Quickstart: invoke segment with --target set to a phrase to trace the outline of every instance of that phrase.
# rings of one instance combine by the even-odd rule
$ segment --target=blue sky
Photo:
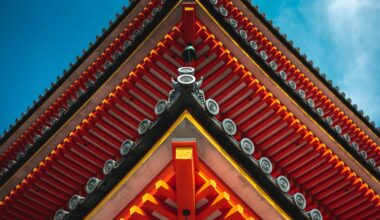
[[[0,4],[0,58],[1,62],[0,75],[0,97],[2,101],[0,112],[0,133],[18,118],[44,91],[70,64],[75,62],[75,57],[82,54],[82,50],[88,48],[89,42],[95,42],[95,35],[100,35],[103,27],[107,27],[110,20],[115,20],[115,14],[121,12],[123,5],[127,5],[128,0],[114,0],[110,1],[94,0],[83,0],[77,1],[71,0],[59,1],[37,0],[33,1],[9,0],[2,0]],[[380,55],[380,47],[377,41],[380,37],[380,32],[376,29],[380,22],[380,1],[376,0],[256,0],[255,3],[259,5],[260,11],[265,12],[268,18],[272,19],[293,42],[331,79],[379,126],[380,122],[380,76],[380,67],[378,59]]]

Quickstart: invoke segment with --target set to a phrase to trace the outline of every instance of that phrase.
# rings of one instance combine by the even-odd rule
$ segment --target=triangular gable
[[[197,78],[204,77],[203,89],[206,97],[214,98],[220,105],[221,113],[215,117],[220,121],[230,117],[237,124],[238,132],[236,141],[248,136],[258,147],[253,156],[257,160],[266,156],[273,162],[273,176],[286,175],[294,188],[291,194],[301,190],[307,200],[307,211],[317,207],[325,217],[340,215],[345,216],[378,216],[377,208],[379,205],[378,182],[364,174],[359,177],[329,149],[280,102],[266,87],[231,54],[215,37],[201,21],[197,20],[195,27],[196,38],[194,44],[199,57],[195,64],[197,68],[195,74]],[[10,194],[2,204],[2,211],[11,212],[17,217],[32,210],[24,205],[34,200],[38,200],[34,207],[42,213],[33,213],[36,217],[51,216],[52,211],[65,206],[66,201],[74,194],[85,194],[83,187],[91,176],[104,177],[98,172],[108,158],[119,159],[118,148],[126,138],[136,139],[141,136],[135,130],[144,118],[155,121],[153,109],[158,100],[165,98],[171,88],[170,77],[177,78],[177,68],[184,64],[181,53],[187,44],[181,37],[184,28],[180,22],[158,45],[146,59],[116,89],[110,96],[71,133],[69,137],[19,185]],[[129,159],[127,170],[145,154],[141,152]],[[209,118],[203,118],[199,121],[206,127],[211,124]],[[168,124],[173,123],[173,118],[168,117],[161,123]],[[284,197],[280,197],[279,203],[289,204]],[[75,175],[75,181],[70,181],[66,178],[71,175]],[[58,196],[54,194],[59,189],[63,190]],[[360,177],[364,177],[370,188]],[[152,134],[154,140],[159,134]],[[199,109],[191,114],[199,114]],[[348,195],[351,191],[355,196]],[[185,101],[183,106],[189,106]],[[47,204],[45,208],[42,204]]]

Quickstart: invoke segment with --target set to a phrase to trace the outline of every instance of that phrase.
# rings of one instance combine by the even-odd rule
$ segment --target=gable
[[[189,40],[185,33],[194,34],[193,43],[199,58],[191,64],[196,68],[195,75],[197,79],[203,78],[202,88],[205,97],[214,99],[220,105],[220,113],[212,117],[201,117],[199,123],[211,130],[216,129],[215,121],[220,123],[228,118],[236,123],[237,134],[233,135],[234,145],[243,138],[249,138],[256,145],[256,150],[249,158],[256,163],[251,164],[247,162],[238,165],[248,170],[262,158],[268,158],[273,167],[272,173],[268,175],[261,173],[262,185],[280,176],[286,176],[290,183],[292,191],[286,194],[267,192],[273,197],[278,197],[276,203],[283,203],[288,207],[286,211],[294,217],[301,213],[304,217],[315,208],[320,210],[324,217],[338,216],[375,217],[379,214],[377,210],[379,203],[379,186],[375,170],[366,162],[368,158],[357,160],[349,155],[339,135],[330,136],[327,128],[318,126],[321,119],[309,120],[315,117],[317,108],[309,109],[307,99],[299,99],[300,89],[310,98],[308,92],[317,91],[302,73],[292,72],[284,82],[278,78],[281,74],[270,69],[272,60],[288,62],[285,57],[277,57],[279,53],[274,46],[263,37],[267,59],[263,59],[261,51],[248,51],[251,45],[240,46],[253,38],[254,27],[248,33],[248,40],[241,40],[232,33],[240,33],[241,26],[231,30],[231,18],[238,22],[246,22],[247,27],[251,25],[233,4],[222,1],[215,7],[205,2],[196,2],[197,18],[190,21],[194,30],[188,27],[181,18],[182,8],[176,7],[166,15],[152,33],[135,45],[129,56],[125,55],[110,70],[111,75],[109,79],[104,78],[102,86],[93,96],[87,98],[87,103],[74,115],[68,120],[71,125],[64,126],[51,141],[46,142],[39,153],[30,160],[27,168],[19,170],[1,189],[2,196],[7,195],[1,204],[2,210],[9,219],[33,211],[25,205],[37,201],[34,205],[38,211],[32,217],[41,218],[52,216],[57,209],[68,209],[66,204],[73,195],[80,195],[88,200],[77,210],[71,210],[72,213],[89,213],[98,199],[106,196],[107,191],[94,195],[85,191],[85,184],[95,176],[99,180],[106,177],[101,172],[104,163],[110,159],[117,161],[126,161],[125,157],[119,154],[120,147],[125,139],[130,139],[135,141],[145,139],[138,131],[139,123],[145,119],[167,126],[176,120],[167,116],[163,120],[153,113],[156,103],[162,99],[166,100],[172,87],[171,78],[178,78],[178,68],[187,65],[181,56]],[[347,120],[350,125],[343,124],[337,119],[342,132],[361,133],[351,141],[359,141],[365,145],[370,157],[377,158],[377,145]],[[124,172],[128,172],[145,155],[146,151],[139,151],[128,157]],[[307,206],[292,212],[292,198],[299,191],[307,201]],[[154,144],[152,140],[160,138],[164,131],[156,131],[149,140],[143,140],[146,150]],[[232,12],[229,17],[220,19],[215,15],[222,6]],[[331,118],[345,116],[333,106],[329,105]],[[289,79],[293,81],[298,89],[294,91],[285,86],[291,85]],[[220,146],[231,139],[222,139],[217,134]],[[201,111],[198,106],[191,114],[199,115]],[[178,115],[182,107],[178,107],[172,114]],[[319,96],[324,100],[329,104],[329,99]],[[189,103],[183,102],[184,106],[189,107]],[[231,149],[228,154],[236,154]],[[115,179],[110,186],[117,184]],[[318,101],[320,106],[324,103]]]

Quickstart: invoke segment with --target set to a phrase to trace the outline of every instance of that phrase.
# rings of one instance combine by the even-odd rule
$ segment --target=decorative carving
[[[214,116],[218,114],[219,114],[219,106],[217,102],[215,100],[211,99],[207,99],[205,103],[206,108],[209,113]]]
[[[287,75],[285,71],[280,71],[280,73],[279,74],[282,80],[286,80],[287,79]]]
[[[376,167],[376,161],[372,158],[371,158],[366,161],[374,168]]]
[[[343,137],[344,138],[346,142],[350,142],[350,140],[351,140],[349,135],[348,134],[344,134]]]
[[[238,26],[238,24],[236,20],[231,18],[229,21],[230,25],[234,28],[236,29]]]
[[[227,118],[222,121],[222,125],[223,129],[228,135],[233,136],[236,134],[237,130],[237,128],[235,124],[232,120]]]
[[[332,126],[333,122],[332,118],[330,117],[326,117],[325,119],[328,125]]]
[[[311,220],[323,220],[323,217],[321,213],[318,209],[311,209],[313,210],[309,211],[309,213],[308,213]]]
[[[73,210],[85,200],[85,198],[79,195],[75,195],[71,197],[68,203],[68,206],[70,210]]]
[[[47,126],[43,126],[42,130],[41,131],[42,134],[46,134],[50,129],[51,128]]]
[[[243,40],[247,39],[247,35],[248,36],[246,31],[244,30],[240,30],[239,33],[242,39],[245,39]]]
[[[296,83],[294,81],[290,80],[288,82],[289,87],[294,90],[296,89]]]
[[[210,0],[210,3],[214,5],[217,5],[218,4],[218,0]]]
[[[304,91],[301,89],[299,90],[298,91],[298,95],[303,99],[305,99],[306,95]]]
[[[282,176],[280,176],[276,178],[276,182],[278,186],[281,190],[282,191],[286,193],[289,192],[290,188],[290,184],[287,178],[286,177],[281,175]]]
[[[367,152],[363,150],[362,151],[361,149],[360,154],[363,159],[367,159]]]
[[[260,169],[264,172],[264,173],[269,174],[271,173],[273,168],[272,165],[271,161],[266,157],[261,157],[258,162],[259,162]]]
[[[342,130],[340,126],[338,125],[337,125],[334,127],[336,132],[339,134],[341,134]]]
[[[154,8],[151,12],[151,16],[153,16],[153,17],[157,15],[160,10],[160,9],[156,7],[157,8]]]
[[[87,182],[85,189],[85,191],[89,194],[93,192],[97,189],[98,185],[99,187],[101,183],[101,179],[100,181],[99,179],[95,177],[91,177]]]
[[[270,61],[269,66],[270,64],[270,66],[273,70],[277,70],[277,65],[275,61]]]
[[[132,140],[126,139],[128,140],[125,140],[122,144],[120,148],[120,154],[123,156],[127,155],[131,149],[135,146],[135,144]]]
[[[117,162],[115,161],[116,160],[110,159],[106,161],[103,167],[103,173],[104,175],[108,175],[117,165]]]
[[[258,47],[256,42],[254,41],[250,41],[249,43],[251,48],[254,50],[257,50]]]
[[[152,124],[152,123],[149,119],[145,119],[141,121],[138,127],[137,131],[139,135],[142,135],[147,132],[150,127]]]
[[[323,109],[321,108],[317,108],[316,110],[318,115],[321,117],[323,117],[324,113]]]
[[[352,142],[351,146],[350,144],[351,148],[352,148],[356,151],[359,151],[359,147],[357,143],[356,142]]]
[[[306,205],[306,201],[305,197],[300,193],[298,192],[294,194],[292,198],[293,198],[293,201],[296,206],[300,209],[305,209]]]
[[[245,153],[250,156],[254,153],[255,148],[253,143],[250,139],[246,138],[242,138],[244,139],[241,139],[240,143],[240,147],[244,153]]]
[[[156,115],[160,115],[165,112],[166,108],[167,108],[168,102],[165,100],[159,100],[156,105],[154,109],[154,111]]]
[[[261,50],[263,51],[260,51],[260,55],[263,60],[267,60],[268,57],[265,51]]]
[[[59,210],[55,212],[54,219],[55,220],[64,220],[65,218],[65,217],[70,213],[65,210],[61,209],[59,209]]]
[[[315,105],[313,100],[311,99],[307,99],[307,101],[308,105],[312,108],[314,108]]]
[[[221,15],[225,17],[228,16],[228,12],[227,9],[223,8],[225,7],[221,7],[220,6],[219,11],[221,14]]]

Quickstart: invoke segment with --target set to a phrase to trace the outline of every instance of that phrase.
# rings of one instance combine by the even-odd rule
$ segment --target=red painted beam
[[[194,45],[196,29],[196,18],[195,3],[193,2],[184,2],[183,5],[183,34],[186,44],[189,44]]]
[[[176,190],[178,217],[179,220],[191,220],[195,219],[195,159],[197,156],[194,150],[195,146],[195,141],[189,142],[172,142],[173,149],[173,153],[175,152],[174,166],[176,170]]]

